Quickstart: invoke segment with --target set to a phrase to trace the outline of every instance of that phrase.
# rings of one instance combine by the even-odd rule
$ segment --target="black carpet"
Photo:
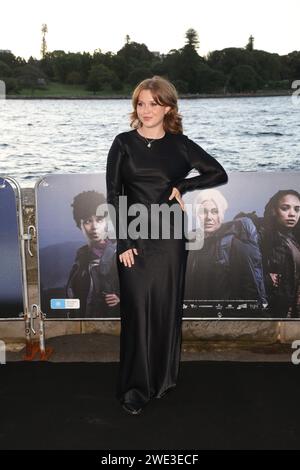
[[[178,386],[162,399],[152,399],[141,415],[133,416],[126,414],[115,397],[115,387],[118,363],[9,363],[0,367],[0,449],[164,449],[168,450],[183,449],[300,449],[300,366],[284,363],[251,363],[197,362],[181,362]]]

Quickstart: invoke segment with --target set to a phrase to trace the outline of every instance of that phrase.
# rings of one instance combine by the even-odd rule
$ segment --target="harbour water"
[[[25,187],[33,187],[40,177],[50,173],[95,173],[105,171],[107,153],[115,134],[129,129],[129,114],[131,110],[131,101],[126,99],[113,100],[1,100],[0,105],[0,176],[13,176]],[[298,107],[289,95],[277,97],[218,98],[210,99],[179,99],[179,111],[183,118],[184,133],[194,140],[208,152],[220,161],[227,171],[271,171],[298,170],[300,166],[300,98]]]

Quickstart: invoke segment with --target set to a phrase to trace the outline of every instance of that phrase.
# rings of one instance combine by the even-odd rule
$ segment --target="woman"
[[[88,243],[78,249],[76,255],[75,260],[70,272],[66,289],[66,294],[67,298],[72,298],[79,299],[79,310],[70,310],[68,316],[70,318],[119,317],[118,276],[115,258],[116,258],[116,244],[107,238],[108,222],[108,214],[101,216],[97,215],[97,208],[101,205],[107,203],[103,194],[95,191],[83,191],[75,196],[72,204],[73,210],[73,217],[77,227],[80,229],[87,242]]]
[[[198,193],[194,201],[196,216],[199,221],[199,227],[194,233],[194,239],[203,240],[201,249],[189,252],[187,267],[185,295],[185,299],[194,299],[216,301],[214,305],[225,300],[253,303],[259,309],[266,301],[266,297],[263,276],[262,258],[258,241],[258,232],[250,217],[239,217],[224,223],[224,217],[229,204],[221,192],[216,189],[207,189]],[[214,316],[252,316],[258,313],[245,304],[245,308],[234,311],[225,308],[221,313],[218,309],[208,310],[207,306],[200,311],[205,317]]]
[[[299,222],[300,212],[300,194],[294,190],[280,190],[270,199],[265,208],[264,215],[264,228],[262,236],[263,244],[263,253],[267,292],[269,299],[269,305],[272,317],[277,318],[300,318],[300,226]]]
[[[133,414],[139,414],[152,397],[160,398],[176,386],[180,360],[182,307],[186,262],[185,237],[176,238],[173,230],[184,227],[186,215],[182,198],[183,193],[198,188],[210,187],[227,182],[227,175],[222,166],[199,146],[182,133],[182,120],[178,112],[176,88],[167,80],[157,75],[141,82],[133,92],[132,101],[131,126],[133,130],[121,133],[116,136],[108,153],[106,178],[107,186],[107,200],[110,205],[110,213],[116,216],[115,220],[120,288],[121,333],[120,340],[120,364],[117,388],[117,396],[126,412]],[[126,195],[128,207],[141,204],[147,211],[141,210],[141,226],[144,231],[142,236],[135,237],[127,235],[123,239],[120,234],[131,230],[121,212],[121,194]],[[162,203],[177,214],[177,222],[170,221],[166,215],[157,221],[149,211]],[[196,168],[202,174],[185,180],[185,177],[192,168]],[[162,235],[163,224],[173,231],[169,237]],[[160,229],[158,237],[152,237],[152,230]]]

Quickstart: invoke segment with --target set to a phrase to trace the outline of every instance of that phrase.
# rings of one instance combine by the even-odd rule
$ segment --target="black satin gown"
[[[184,226],[187,217],[176,199],[168,200],[174,186],[183,194],[187,191],[215,186],[227,182],[227,175],[222,166],[196,143],[183,134],[165,133],[164,137],[154,140],[148,149],[146,140],[135,130],[117,134],[109,151],[106,170],[107,202],[113,206],[117,215],[115,224],[117,239],[117,253],[120,254],[130,248],[136,248],[139,254],[134,256],[134,266],[127,267],[117,259],[120,287],[121,334],[120,339],[120,361],[116,395],[117,399],[138,407],[143,406],[153,397],[159,397],[168,389],[176,386],[179,370],[182,336],[182,309],[186,264],[188,252],[185,245],[187,240],[184,235]],[[150,238],[152,220],[148,215],[148,224],[147,239],[144,234],[137,239],[128,236],[124,239],[120,238],[118,230],[126,229],[135,216],[124,219],[119,210],[119,198],[122,194],[127,196],[127,205],[141,203],[150,209],[152,204],[160,204],[177,205],[182,219],[177,219],[182,228],[182,237],[177,239],[174,230],[174,218],[168,218],[170,229],[170,239],[164,239],[160,225],[164,216],[159,219],[158,227],[159,233],[158,238]],[[201,173],[197,176],[185,178],[193,167]]]

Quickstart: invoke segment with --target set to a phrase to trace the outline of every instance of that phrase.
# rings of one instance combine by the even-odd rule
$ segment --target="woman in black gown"
[[[152,397],[160,398],[176,386],[179,369],[181,345],[182,309],[187,254],[185,233],[186,213],[181,196],[186,192],[196,189],[212,187],[227,182],[227,174],[221,165],[198,145],[182,133],[181,117],[178,113],[176,88],[167,80],[157,75],[141,82],[133,92],[132,100],[133,108],[131,124],[132,130],[118,134],[115,138],[109,151],[106,170],[107,200],[117,239],[117,258],[120,286],[121,333],[120,338],[120,363],[116,397],[129,414],[139,414]],[[140,227],[146,230],[137,237],[132,235],[130,226],[134,218],[123,211],[120,196],[126,197],[128,210],[132,205],[141,204],[148,210],[147,214],[140,212]],[[173,212],[175,216],[163,215],[158,219],[150,215],[153,206],[162,204]],[[192,168],[198,169],[200,175],[184,179]],[[170,236],[165,235],[164,228],[167,224],[170,230]],[[159,234],[153,237],[152,230],[158,229]],[[176,233],[179,225],[181,236]]]

